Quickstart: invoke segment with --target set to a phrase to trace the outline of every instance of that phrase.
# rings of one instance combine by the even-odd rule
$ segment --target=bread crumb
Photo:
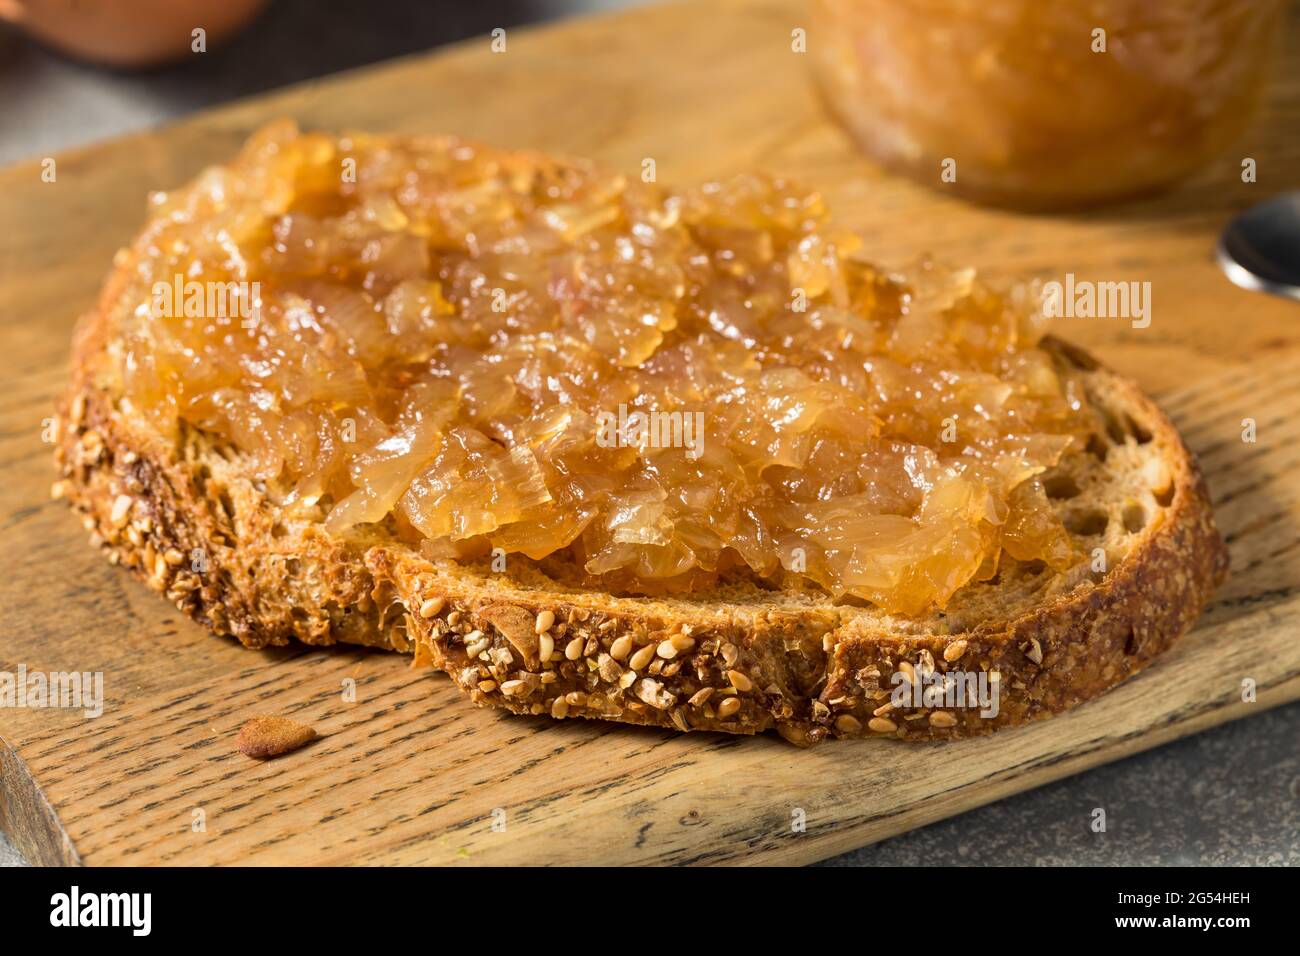
[[[317,735],[312,727],[282,716],[269,715],[255,717],[249,720],[241,727],[237,739],[237,746],[240,752],[254,759],[269,759],[298,749],[315,739]]]

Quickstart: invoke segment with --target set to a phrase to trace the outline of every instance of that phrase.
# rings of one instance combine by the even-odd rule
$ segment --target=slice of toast
[[[911,740],[968,736],[1060,712],[1107,690],[1147,665],[1189,627],[1228,567],[1197,465],[1166,416],[1132,383],[1107,371],[1079,350],[1048,337],[1039,344],[1060,374],[1080,381],[1088,399],[1092,436],[1042,477],[1051,502],[1083,559],[1064,572],[1004,554],[995,576],[961,586],[943,608],[906,616],[809,588],[779,587],[751,575],[725,576],[706,590],[655,597],[621,596],[566,584],[534,562],[510,562],[507,571],[494,571],[491,560],[434,561],[378,523],[331,534],[320,518],[280,507],[284,493],[250,472],[245,449],[192,426],[164,436],[123,396],[121,326],[132,319],[121,300],[140,249],[121,252],[96,310],[81,321],[73,346],[73,385],[61,405],[56,491],[82,512],[93,542],[197,620],[248,645],[345,642],[392,648],[447,673],[473,701],[522,714],[589,717],[670,728],[751,733],[772,729],[799,745],[834,737],[880,736]]]

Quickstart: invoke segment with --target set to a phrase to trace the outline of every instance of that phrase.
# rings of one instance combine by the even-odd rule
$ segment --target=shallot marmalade
[[[152,217],[121,263],[130,263],[118,301],[124,405],[169,437],[201,432],[241,456],[241,469],[290,514],[318,518],[332,534],[356,534],[376,525],[437,559],[521,555],[611,593],[675,593],[747,575],[914,614],[941,605],[963,584],[995,576],[1002,554],[1063,569],[1077,558],[1038,477],[1088,433],[1083,388],[1036,345],[1040,333],[1028,290],[1000,296],[963,271],[922,263],[907,277],[886,275],[860,259],[855,235],[829,227],[822,198],[780,179],[749,175],[678,192],[580,164],[490,150],[449,138],[403,139],[305,134],[282,122],[259,131],[235,160],[176,192],[151,196]],[[170,297],[170,289],[242,292],[256,309],[204,308],[205,296]]]

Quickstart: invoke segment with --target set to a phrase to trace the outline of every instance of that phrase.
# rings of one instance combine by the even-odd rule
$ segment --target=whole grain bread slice
[[[446,673],[476,703],[522,714],[594,718],[669,728],[754,733],[771,729],[805,746],[829,737],[957,738],[1056,714],[1100,694],[1148,665],[1189,627],[1228,568],[1199,469],[1169,420],[1133,383],[1100,367],[1087,354],[1049,337],[1041,343],[1064,373],[1081,377],[1092,405],[1096,428],[1087,448],[1071,453],[1044,479],[1053,503],[1086,559],[1066,574],[1006,557],[996,578],[962,587],[944,609],[906,618],[808,591],[783,591],[740,578],[705,593],[669,598],[623,597],[568,587],[529,564],[496,574],[489,565],[435,562],[370,528],[332,536],[318,522],[282,513],[263,485],[247,476],[238,451],[194,429],[171,441],[152,431],[121,397],[116,373],[113,314],[103,307],[82,320],[73,348],[73,385],[61,405],[55,494],[70,499],[98,547],[198,621],[249,646],[350,643],[392,648]],[[950,678],[945,692],[929,698],[909,688],[936,687],[935,676]],[[101,302],[115,301],[112,277]]]
[[[777,588],[755,575],[734,572],[709,589],[667,598],[629,597],[576,587],[555,555],[537,563],[512,555],[506,566],[428,560],[381,522],[330,533],[322,511],[281,508],[288,491],[251,466],[252,451],[186,424],[163,434],[123,385],[131,335],[143,321],[136,282],[161,244],[172,252],[151,221],[135,244],[119,253],[95,311],[82,320],[74,342],[72,386],[61,407],[56,490],[82,511],[93,541],[196,619],[253,647],[291,642],[369,644],[411,653],[416,664],[442,669],[477,703],[532,715],[580,716],[675,728],[752,733],[773,728],[797,744],[832,736],[958,737],[1053,714],[1105,690],[1146,665],[1188,627],[1227,568],[1197,466],[1168,420],[1133,384],[1106,371],[1080,352],[1050,338],[1040,343],[1062,376],[1080,384],[1088,396],[1092,438],[1042,477],[1080,559],[1064,571],[1003,556],[995,577],[963,586],[942,608],[909,618],[809,589]],[[276,176],[261,171],[188,196],[200,216],[208,197],[244,190],[259,203]],[[562,180],[577,169],[544,157],[494,155],[516,173],[548,169]],[[280,127],[261,134],[253,153],[273,157],[296,141],[295,131]],[[455,146],[437,141],[434,156]]]

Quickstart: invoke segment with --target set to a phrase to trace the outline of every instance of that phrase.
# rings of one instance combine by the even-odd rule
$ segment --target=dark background
[[[833,866],[932,865],[956,864],[991,865],[1300,864],[1300,704],[1294,704],[1000,802],[826,862]],[[415,0],[274,0],[262,17],[237,39],[174,67],[131,73],[84,66],[49,52],[0,25],[0,162],[7,162],[152,125],[209,105],[470,37],[490,31],[630,5],[627,0],[498,0],[494,2]],[[1109,828],[1103,835],[1091,832],[1092,810],[1104,807]],[[22,862],[0,834],[0,865]]]

